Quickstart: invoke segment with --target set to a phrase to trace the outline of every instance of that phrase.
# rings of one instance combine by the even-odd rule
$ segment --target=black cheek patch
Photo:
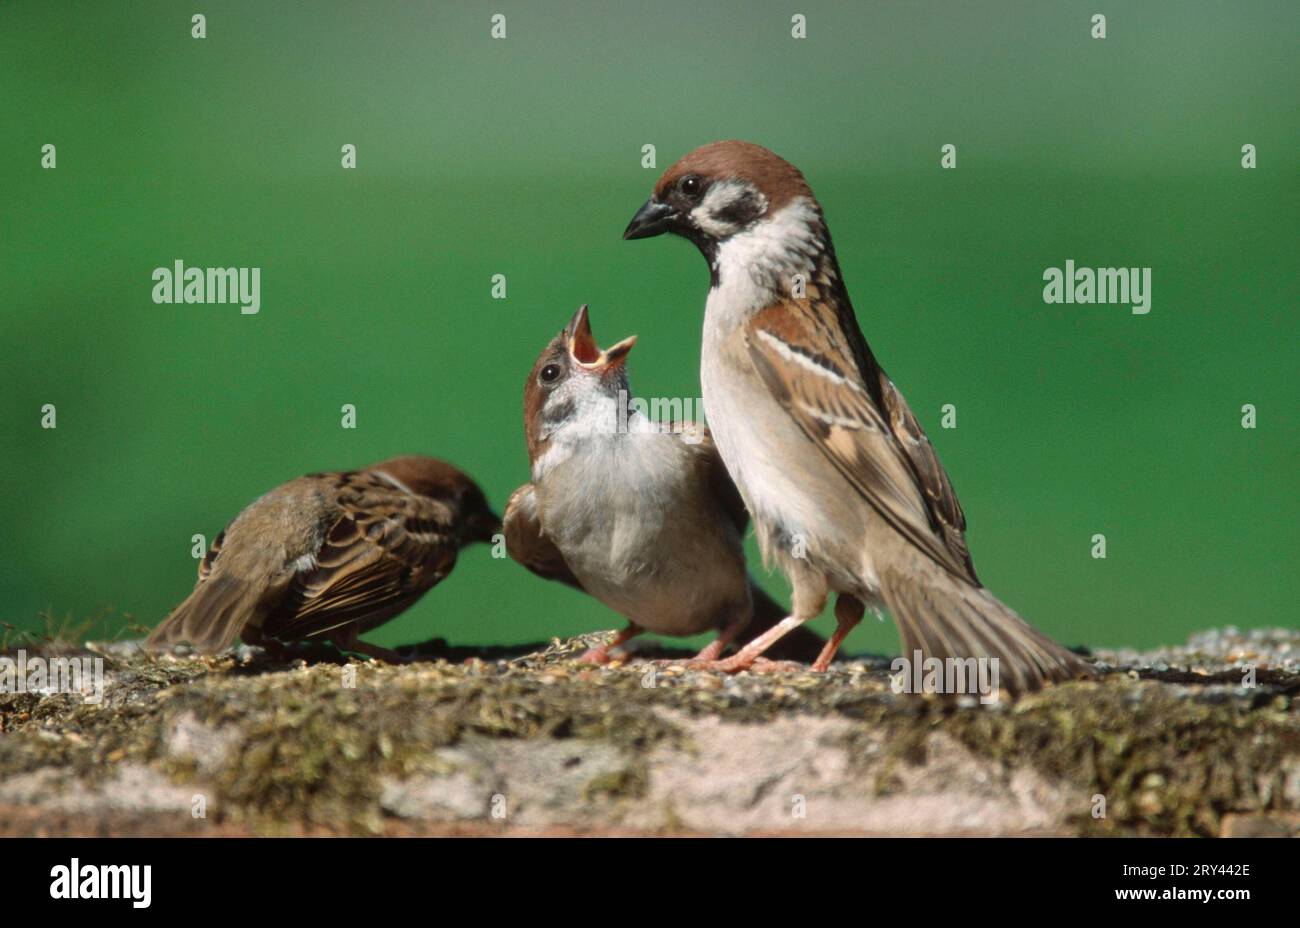
[[[566,399],[554,404],[548,404],[545,410],[544,417],[545,422],[549,425],[559,424],[567,420],[573,415],[575,408],[575,402],[571,399]]]
[[[739,226],[745,225],[762,215],[763,209],[761,198],[756,191],[747,190],[714,214],[717,220]]]

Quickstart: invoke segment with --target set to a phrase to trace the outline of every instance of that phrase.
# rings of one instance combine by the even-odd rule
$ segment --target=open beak
[[[671,205],[650,198],[636,213],[625,230],[622,238],[629,240],[656,236],[669,231],[670,226],[677,216],[677,212]]]
[[[576,363],[589,370],[605,370],[612,369],[622,364],[636,341],[636,336],[631,336],[603,351],[598,348],[590,327],[587,304],[582,304],[568,325],[569,337],[569,351]]]
[[[607,349],[603,352],[604,365],[609,369],[623,364],[627,355],[636,342],[637,338],[635,335],[628,337]]]
[[[588,304],[583,304],[578,309],[568,325],[569,339],[569,350],[572,357],[580,363],[589,366],[599,360],[600,351],[593,337],[588,318]]]

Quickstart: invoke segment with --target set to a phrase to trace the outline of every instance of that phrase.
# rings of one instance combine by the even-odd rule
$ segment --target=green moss
[[[667,669],[649,676],[644,666],[596,670],[571,659],[592,642],[590,637],[553,645],[513,661],[425,662],[397,667],[369,664],[278,665],[265,659],[154,659],[119,647],[105,660],[111,677],[107,700],[98,707],[67,696],[0,695],[0,777],[51,768],[70,772],[86,784],[100,782],[124,763],[146,764],[175,782],[209,790],[209,820],[261,833],[312,831],[373,834],[387,827],[380,797],[383,780],[449,772],[437,751],[466,739],[576,739],[612,745],[629,759],[624,768],[594,776],[581,790],[584,802],[625,802],[645,796],[650,773],[642,758],[659,744],[691,751],[689,738],[668,720],[677,714],[752,724],[791,714],[849,719],[855,724],[846,746],[851,760],[867,764],[866,745],[874,745],[875,793],[897,793],[905,770],[927,763],[931,735],[942,732],[1007,773],[1026,767],[1080,795],[1075,827],[1080,834],[1217,834],[1222,814],[1281,808],[1281,761],[1300,756],[1300,721],[1293,703],[1296,675],[1276,674],[1258,690],[1182,685],[1120,674],[1063,686],[996,708],[964,708],[936,699],[894,695],[881,661],[848,664],[826,673],[747,674],[734,677]],[[220,756],[198,757],[168,751],[174,732],[182,722],[214,736],[232,730]],[[1106,796],[1106,818],[1091,818],[1091,796]]]

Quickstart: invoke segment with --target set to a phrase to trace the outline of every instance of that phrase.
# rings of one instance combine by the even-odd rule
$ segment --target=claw
[[[596,647],[588,650],[577,658],[578,662],[600,665],[604,665],[609,663],[611,659],[606,648],[602,647]]]

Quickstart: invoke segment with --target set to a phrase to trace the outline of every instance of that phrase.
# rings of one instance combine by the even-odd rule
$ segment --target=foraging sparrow
[[[821,612],[831,591],[837,593],[837,629],[816,666],[822,668],[867,607],[887,606],[899,626],[905,657],[919,650],[926,658],[997,658],[1001,682],[1014,693],[1089,672],[1086,664],[1022,620],[979,583],[967,548],[963,510],[929,441],[900,393],[876,360],[857,324],[821,208],[800,171],[773,153],[754,144],[725,140],[692,151],[667,170],[623,234],[629,240],[672,232],[694,242],[708,261],[712,279],[705,312],[701,369],[703,400],[719,451],[753,516],[765,560],[775,558],[793,583],[793,614],[717,667],[742,670],[783,634]]]
[[[460,548],[474,541],[489,542],[501,526],[476,483],[454,467],[433,458],[404,455],[358,471],[316,474],[298,478],[272,490],[249,505],[216,538],[200,563],[196,588],[150,635],[144,647],[159,650],[187,640],[199,652],[214,653],[228,648],[238,636],[251,645],[325,636],[340,648],[391,661],[399,659],[394,652],[358,641],[356,637],[407,609],[451,571]]]
[[[610,650],[645,630],[680,637],[718,629],[718,636],[698,655],[701,660],[716,660],[730,643],[779,622],[787,612],[750,581],[741,542],[749,518],[704,426],[653,422],[633,404],[624,363],[635,336],[602,351],[596,346],[584,305],[539,357],[525,385],[525,433],[533,480],[514,492],[505,510],[504,529],[508,554],[535,573],[579,587],[628,619],[629,625],[608,645],[590,650],[582,659],[604,663]],[[819,652],[823,640],[807,629],[778,656],[808,659]]]

